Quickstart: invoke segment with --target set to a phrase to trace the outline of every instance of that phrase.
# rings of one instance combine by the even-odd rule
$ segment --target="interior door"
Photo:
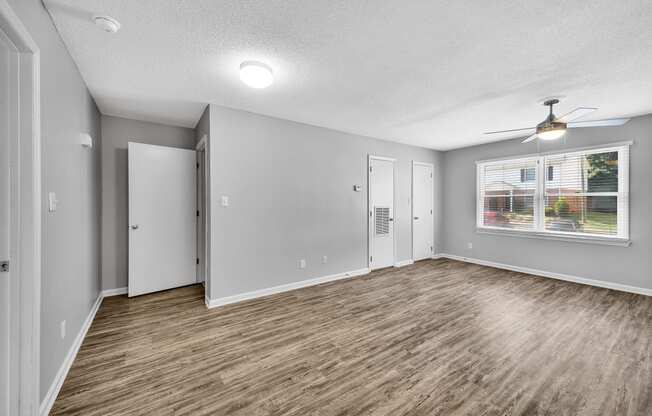
[[[369,161],[369,219],[369,248],[370,254],[369,263],[371,270],[392,266],[394,262],[394,160],[370,156]]]
[[[413,217],[412,221],[413,239],[413,259],[416,261],[432,257],[434,233],[433,224],[433,169],[432,165],[418,162],[413,162],[412,177],[413,190],[412,201]]]
[[[0,29],[0,262],[8,262],[10,253],[10,159],[9,138],[10,114],[12,102],[10,94],[11,90],[9,80],[12,70],[11,66],[15,57],[15,51],[11,42]],[[10,332],[10,277],[9,272],[0,270],[0,412],[0,416],[10,415],[9,401],[10,347],[9,343],[11,339]]]
[[[128,146],[129,206],[129,297],[196,283],[196,151],[129,142]]]

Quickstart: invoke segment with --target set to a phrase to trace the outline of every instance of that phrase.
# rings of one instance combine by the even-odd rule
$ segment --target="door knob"
[[[135,225],[131,225],[130,228],[130,229],[135,230],[139,228],[139,225],[137,224],[133,224]]]
[[[420,217],[416,216],[415,215],[414,220],[418,220],[419,218]]]

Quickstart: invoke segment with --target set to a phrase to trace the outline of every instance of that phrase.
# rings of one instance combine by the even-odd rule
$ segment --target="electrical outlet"
[[[66,320],[62,320],[60,324],[60,333],[61,339],[65,339],[66,335]]]
[[[304,259],[300,259],[297,264],[300,269],[305,269],[306,267],[306,260]]]
[[[322,264],[326,264],[328,262],[328,258],[325,254],[323,257],[322,255]]]
[[[221,199],[221,204],[224,208],[225,207],[229,206],[230,202],[229,201],[229,197],[227,196],[222,196]]]
[[[473,247],[473,244],[470,242],[467,243],[467,248],[470,249],[474,248]]]

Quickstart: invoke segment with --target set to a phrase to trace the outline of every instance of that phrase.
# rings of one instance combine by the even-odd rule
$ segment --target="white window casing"
[[[629,246],[629,154],[631,142],[585,148],[476,162],[477,175],[476,210],[476,224],[478,232],[525,237]],[[532,168],[536,171],[534,181],[522,181],[523,173]],[[549,175],[551,165],[553,174]]]

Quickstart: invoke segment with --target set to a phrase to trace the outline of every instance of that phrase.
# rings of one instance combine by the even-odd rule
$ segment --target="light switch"
[[[49,192],[48,195],[48,208],[49,212],[53,212],[56,211],[57,207],[57,203],[58,201],[54,192]]]
[[[224,208],[225,207],[229,206],[229,197],[227,196],[222,196],[221,199],[221,204]]]
[[[91,148],[93,147],[93,142],[92,138],[89,134],[85,133],[81,133],[80,136],[80,141],[82,146],[90,149]]]

